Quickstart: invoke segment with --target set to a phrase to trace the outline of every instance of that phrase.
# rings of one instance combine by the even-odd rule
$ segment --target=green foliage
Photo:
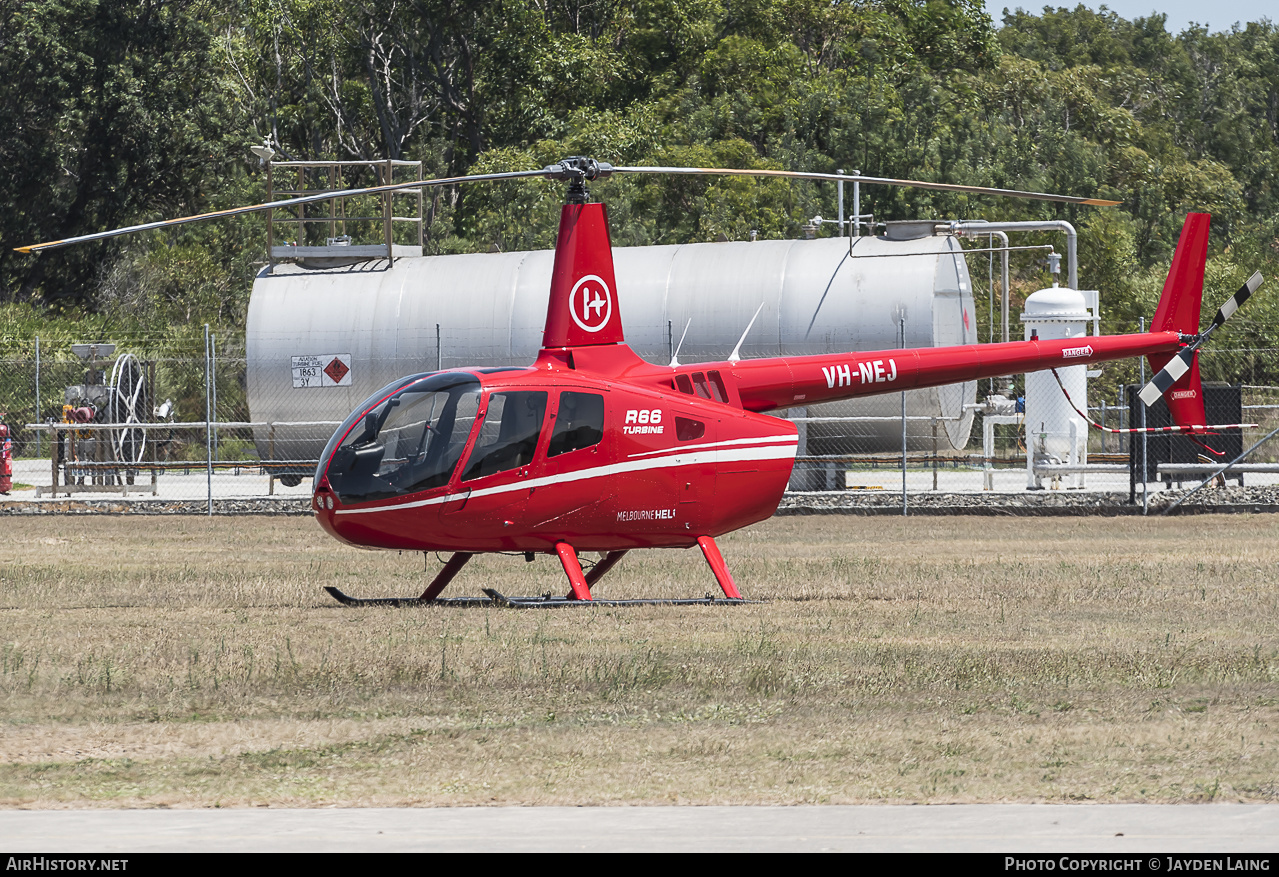
[[[1211,298],[1255,268],[1274,275],[1279,250],[1279,28],[1265,21],[1214,34],[1197,27],[1171,35],[1161,15],[1131,20],[1081,7],[1010,12],[997,32],[977,0],[550,0],[360,0],[237,0],[228,7],[201,0],[23,0],[0,7],[0,192],[11,209],[0,221],[4,241],[17,244],[262,199],[266,180],[246,147],[270,134],[283,158],[415,158],[433,175],[529,168],[577,153],[617,163],[858,170],[868,174],[1116,197],[1124,204],[1111,211],[887,187],[865,187],[861,206],[878,220],[919,217],[1068,219],[1080,229],[1081,283],[1102,290],[1108,326],[1127,329],[1152,308],[1186,210],[1213,213]],[[242,218],[31,257],[0,250],[0,302],[31,303],[0,310],[0,336],[171,337],[174,344],[195,343],[205,321],[238,335],[265,240],[261,219]],[[629,245],[796,235],[808,217],[835,213],[835,186],[741,179],[622,177],[595,186],[609,204],[615,243]],[[554,185],[529,181],[429,193],[427,245],[431,253],[550,247],[561,197]],[[1279,347],[1279,329],[1262,297],[1228,332],[1240,343]],[[1043,266],[1027,254],[1014,260],[1016,286],[1023,294],[1048,282]]]
[[[8,206],[0,222],[0,237],[13,245],[67,237],[136,221],[151,211],[174,212],[198,208],[205,183],[225,175],[225,97],[207,71],[213,67],[215,5],[200,0],[26,0],[0,6],[0,131],[0,199]],[[36,257],[15,254],[8,245],[0,251],[0,301],[40,299],[48,303],[66,301],[78,304],[90,299],[100,264],[114,249],[102,244]]]

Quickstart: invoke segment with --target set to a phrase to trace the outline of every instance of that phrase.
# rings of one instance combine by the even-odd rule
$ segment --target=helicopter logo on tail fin
[[[612,314],[612,295],[608,285],[603,278],[592,274],[580,278],[574,286],[569,297],[570,314],[577,325],[587,332],[597,332],[607,326]]]

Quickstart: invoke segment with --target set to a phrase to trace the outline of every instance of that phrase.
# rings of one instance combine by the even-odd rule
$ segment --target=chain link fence
[[[12,434],[14,482],[11,499],[38,499],[96,494],[193,499],[307,495],[315,460],[273,459],[269,436],[272,424],[253,422],[246,392],[248,365],[242,342],[211,337],[191,343],[137,339],[86,345],[8,342],[0,363],[0,411]],[[319,425],[326,440],[336,422]]]
[[[423,330],[414,351],[363,366],[350,341],[335,340],[331,347],[256,366],[246,355],[243,338],[193,335],[185,339],[119,339],[110,352],[62,343],[6,342],[0,359],[0,412],[11,429],[14,461],[12,501],[98,494],[191,500],[306,496],[320,450],[345,416],[369,393],[399,376],[464,365],[526,365],[528,360],[466,331],[432,327]],[[1030,489],[1129,492],[1133,486],[1129,464],[1130,436],[1099,431],[1079,421],[1072,434],[1055,436],[1045,420],[1031,425],[1015,400],[1026,395],[1025,375],[964,386],[887,395],[841,407],[821,406],[784,412],[796,422],[802,437],[791,490],[929,493],[1013,493]],[[1242,421],[1260,424],[1243,435],[1245,447],[1279,425],[1279,388],[1269,381],[1279,372],[1279,351],[1272,349],[1205,350],[1204,380],[1234,373],[1262,380],[1239,384]],[[1136,361],[1110,364],[1089,379],[1086,409],[1090,420],[1115,430],[1141,426],[1141,415],[1124,404],[1124,387],[1142,380]],[[1249,485],[1279,482],[1279,453],[1267,444],[1250,457]],[[1035,411],[1057,406],[1057,424],[1071,420],[1073,405],[1056,387]],[[1196,483],[1204,476],[1187,471],[1176,477],[1152,472],[1151,482]],[[985,403],[992,393],[1010,400],[1003,409]],[[1205,454],[1186,465],[1216,463],[1218,458]],[[689,350],[685,361],[707,358]],[[378,373],[351,375],[361,368]],[[1277,472],[1255,471],[1270,464]]]

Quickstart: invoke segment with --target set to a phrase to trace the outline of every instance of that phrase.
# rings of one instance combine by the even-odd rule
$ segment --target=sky
[[[1082,0],[1085,6],[1097,11],[1103,5],[1123,18],[1130,19],[1147,16],[1156,11],[1167,14],[1166,28],[1175,35],[1193,23],[1207,26],[1210,31],[1228,31],[1235,22],[1242,24],[1266,17],[1279,25],[1279,5],[1273,0],[1216,0],[1210,3],[1203,0],[1104,0]],[[1038,12],[1045,6],[1074,8],[1081,0],[1041,0],[1034,2],[1011,0],[985,0],[987,10],[997,27],[1001,25],[1003,8],[1015,9],[1019,7],[1027,11]]]

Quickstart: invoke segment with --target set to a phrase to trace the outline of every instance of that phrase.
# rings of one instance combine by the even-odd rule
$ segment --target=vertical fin
[[[1177,331],[1187,334],[1198,334],[1206,262],[1210,215],[1205,213],[1189,213],[1186,218],[1172,262],[1151,327],[1153,331]]]
[[[1155,331],[1177,331],[1187,335],[1198,335],[1207,252],[1210,215],[1203,213],[1189,213],[1186,218],[1172,262],[1151,327]],[[1187,370],[1163,392],[1173,422],[1181,426],[1203,425],[1206,420],[1198,358],[1195,351]],[[1153,371],[1156,375],[1178,354],[1161,354],[1148,357]]]
[[[598,203],[568,203],[562,207],[543,341],[543,349],[624,343],[605,206]]]

